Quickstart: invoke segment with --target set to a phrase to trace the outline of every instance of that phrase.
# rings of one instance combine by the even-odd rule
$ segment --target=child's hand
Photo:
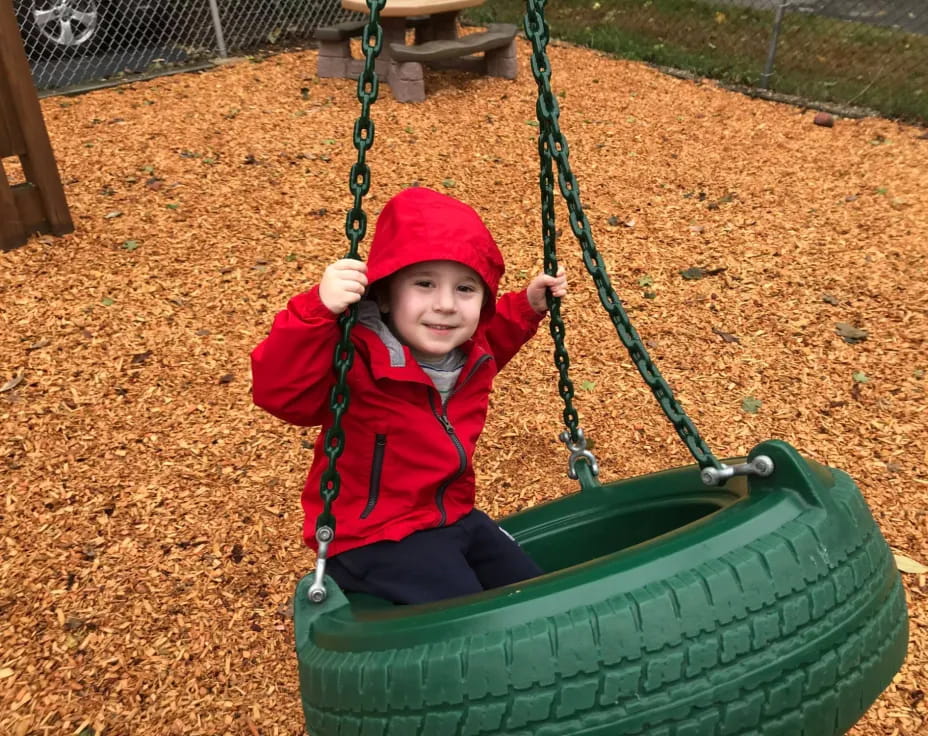
[[[529,303],[537,313],[543,314],[547,311],[546,290],[550,289],[553,297],[564,297],[567,293],[567,280],[564,268],[560,266],[556,276],[551,276],[543,273],[532,279],[527,288],[526,293]]]
[[[319,286],[319,295],[322,302],[333,314],[341,314],[350,305],[359,301],[362,297],[368,283],[366,273],[367,267],[364,262],[352,259],[342,259],[332,264],[326,268]]]

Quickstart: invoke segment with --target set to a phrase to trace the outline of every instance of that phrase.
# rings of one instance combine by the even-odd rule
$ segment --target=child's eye
[[[427,288],[432,286],[432,282],[429,280],[422,279],[414,281],[415,286],[423,287]]]
[[[471,285],[467,284],[462,284],[457,288],[461,291],[468,293],[472,293],[476,291],[475,287]]]

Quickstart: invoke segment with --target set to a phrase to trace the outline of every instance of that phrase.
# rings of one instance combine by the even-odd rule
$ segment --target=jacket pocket
[[[386,446],[386,434],[376,434],[373,453],[373,459],[369,483],[369,492],[367,505],[359,517],[363,519],[368,517],[373,511],[377,503],[380,487],[382,470]]]

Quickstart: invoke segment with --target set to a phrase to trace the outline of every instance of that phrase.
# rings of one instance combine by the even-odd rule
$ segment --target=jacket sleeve
[[[332,366],[335,347],[339,338],[336,317],[321,301],[317,286],[308,292],[297,295],[290,300],[286,309],[277,314],[269,334],[251,353],[252,375],[252,393],[254,403],[280,419],[301,426],[313,426],[323,424],[330,413],[328,401],[334,378]]]
[[[501,370],[526,342],[534,335],[545,315],[537,313],[528,302],[525,290],[505,294],[497,300],[496,311],[485,329],[484,335],[494,356],[497,366],[497,370]]]

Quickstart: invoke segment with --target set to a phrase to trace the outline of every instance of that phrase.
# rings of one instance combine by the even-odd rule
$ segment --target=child
[[[335,320],[349,305],[359,301],[359,323],[351,333],[356,357],[348,376],[350,406],[342,418],[346,448],[337,465],[341,478],[340,494],[332,508],[338,523],[326,570],[343,590],[367,593],[399,603],[424,603],[518,582],[543,573],[513,539],[475,507],[475,481],[471,457],[484,426],[493,378],[537,329],[546,312],[545,289],[560,297],[566,294],[566,276],[537,275],[524,291],[496,296],[505,265],[494,240],[476,212],[467,205],[429,189],[418,187],[401,191],[386,204],[378,220],[367,264],[347,258],[328,266],[318,287],[294,297],[276,318],[270,334],[252,353],[254,402],[281,419],[300,426],[323,425],[302,497],[305,542],[315,549],[315,520],[321,509],[320,478],[328,464],[324,451],[325,431],[333,421],[328,399],[334,380],[332,360],[340,334]]]

